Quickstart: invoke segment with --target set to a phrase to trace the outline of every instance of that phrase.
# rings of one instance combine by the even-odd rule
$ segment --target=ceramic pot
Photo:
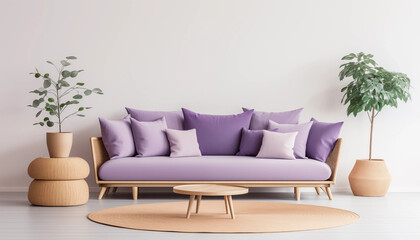
[[[54,132],[48,132],[46,136],[47,144],[48,149],[50,157],[53,158],[69,157],[72,146],[73,138],[73,133],[69,132],[60,132],[62,133]]]
[[[364,159],[360,160],[357,160],[349,176],[349,180],[352,192],[356,196],[360,196],[377,197],[386,195],[391,181],[391,176],[387,168],[384,160],[380,159]]]

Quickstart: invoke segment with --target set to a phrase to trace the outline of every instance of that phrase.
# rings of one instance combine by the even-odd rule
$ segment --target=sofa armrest
[[[91,137],[90,139],[93,163],[95,178],[96,183],[98,183],[99,179],[98,174],[99,169],[104,162],[110,159],[102,141],[102,137]]]
[[[338,165],[339,158],[342,142],[342,138],[338,138],[336,143],[333,149],[328,157],[326,161],[326,164],[330,167],[332,172],[331,176],[329,180],[334,182],[335,183]]]

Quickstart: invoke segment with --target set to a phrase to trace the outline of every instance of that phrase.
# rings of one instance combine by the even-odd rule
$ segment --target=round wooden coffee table
[[[186,218],[190,218],[192,206],[196,196],[197,196],[196,214],[198,213],[202,196],[224,196],[224,200],[225,204],[226,214],[229,214],[229,210],[232,219],[235,219],[234,211],[233,206],[232,199],[232,195],[239,195],[248,193],[248,188],[244,187],[233,186],[213,184],[193,184],[191,185],[180,185],[173,188],[174,193],[186,195],[190,195],[189,201]]]

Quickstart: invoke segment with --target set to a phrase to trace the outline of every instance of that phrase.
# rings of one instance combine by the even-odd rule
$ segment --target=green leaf
[[[84,107],[81,107],[77,110],[79,111],[83,111],[84,109]]]
[[[54,125],[55,124],[51,121],[47,121],[47,126],[49,127],[53,127]]]
[[[351,60],[355,58],[357,56],[353,53],[349,54],[343,57],[341,60]]]
[[[93,92],[97,94],[103,94],[102,90],[99,88],[95,88],[91,90],[93,91]]]
[[[79,81],[76,85],[80,86],[84,86],[84,83],[80,82]]]
[[[69,77],[70,75],[71,77],[71,72],[66,70],[65,70],[63,71],[62,72],[62,76],[65,78]]]
[[[75,114],[80,117],[85,117],[85,115],[81,114]]]
[[[34,90],[29,92],[30,93],[34,93],[39,94],[41,92],[38,90]]]
[[[40,127],[41,126],[44,126],[44,122],[39,122]]]
[[[35,78],[39,78],[41,75],[40,73],[35,73]]]
[[[71,60],[73,60],[78,59],[74,56],[67,56],[66,59]]]
[[[52,98],[48,98],[48,102],[54,102],[54,99]]]
[[[70,76],[73,78],[75,78],[78,74],[80,72],[76,71],[72,71]]]
[[[49,80],[44,80],[43,85],[44,88],[47,88],[51,86],[51,81]]]
[[[87,96],[91,94],[92,92],[92,91],[88,89],[84,91],[84,94]]]
[[[63,66],[67,66],[71,65],[68,61],[64,60],[62,60],[61,63]]]
[[[46,117],[42,120],[45,121],[49,121],[49,119],[50,118]]]
[[[78,94],[72,97],[75,99],[81,99],[84,97],[82,95]]]
[[[62,85],[60,86],[66,87],[70,87],[70,85],[67,81],[61,80],[58,82]]]
[[[37,117],[41,114],[43,110],[39,110],[41,111],[37,112],[36,117]]]
[[[32,107],[36,107],[35,108],[39,106],[40,102],[39,104],[38,100],[33,100]]]
[[[45,75],[44,73],[44,78],[49,78],[49,74],[47,72]]]

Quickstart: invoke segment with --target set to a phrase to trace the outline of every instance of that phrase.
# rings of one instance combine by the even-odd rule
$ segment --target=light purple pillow
[[[184,130],[196,129],[198,141],[202,155],[234,155],[238,152],[241,136],[241,129],[244,128],[248,129],[253,110],[247,111],[243,113],[234,115],[209,115],[196,113],[182,107],[182,109],[184,116]]]
[[[320,122],[313,118],[312,117],[313,124],[309,133],[306,150],[306,154],[309,158],[317,160],[323,162],[325,162],[328,157],[330,153],[333,149],[338,138],[342,127],[344,122],[330,123]]]
[[[131,117],[137,120],[137,121],[146,122],[154,121],[163,118],[161,117],[165,117],[168,128],[172,129],[183,130],[183,115],[181,111],[152,111],[140,110],[126,107],[127,112],[131,115]]]
[[[298,124],[301,112],[302,112],[303,108],[300,108],[295,110],[282,112],[270,112],[254,111],[253,115],[251,119],[250,128],[248,129],[255,130],[260,130],[267,129],[268,127],[268,121],[271,120],[278,123],[283,124]],[[243,107],[243,111],[249,111],[249,109]]]
[[[310,130],[313,123],[312,121],[308,122],[309,123],[297,124],[279,124],[271,120],[269,120],[269,124],[268,128],[269,130],[276,129],[276,132],[286,133],[291,132],[298,132],[298,133],[295,140],[294,149],[294,153],[295,157],[299,159],[303,159],[307,158],[306,155],[306,147]]]
[[[168,140],[166,135],[166,131],[167,127],[165,117],[152,122],[141,122],[131,117],[131,126],[134,138],[135,145],[136,147],[137,157],[164,156],[169,156],[169,145]]]
[[[202,156],[200,151],[196,133],[196,129],[186,130],[181,130],[167,129],[166,131],[170,145],[170,157],[185,157]]]
[[[130,117],[129,115],[123,119],[119,120],[107,120],[103,118],[99,118],[100,128],[101,128],[102,140],[109,156],[111,160],[112,159],[120,158],[125,157],[131,157],[135,155],[135,145],[130,125]]]
[[[295,159],[293,150],[295,139],[298,133],[296,132],[282,133],[274,132],[266,130],[263,130],[263,139],[261,147],[259,152],[256,157],[259,158],[267,158],[290,159]]]

